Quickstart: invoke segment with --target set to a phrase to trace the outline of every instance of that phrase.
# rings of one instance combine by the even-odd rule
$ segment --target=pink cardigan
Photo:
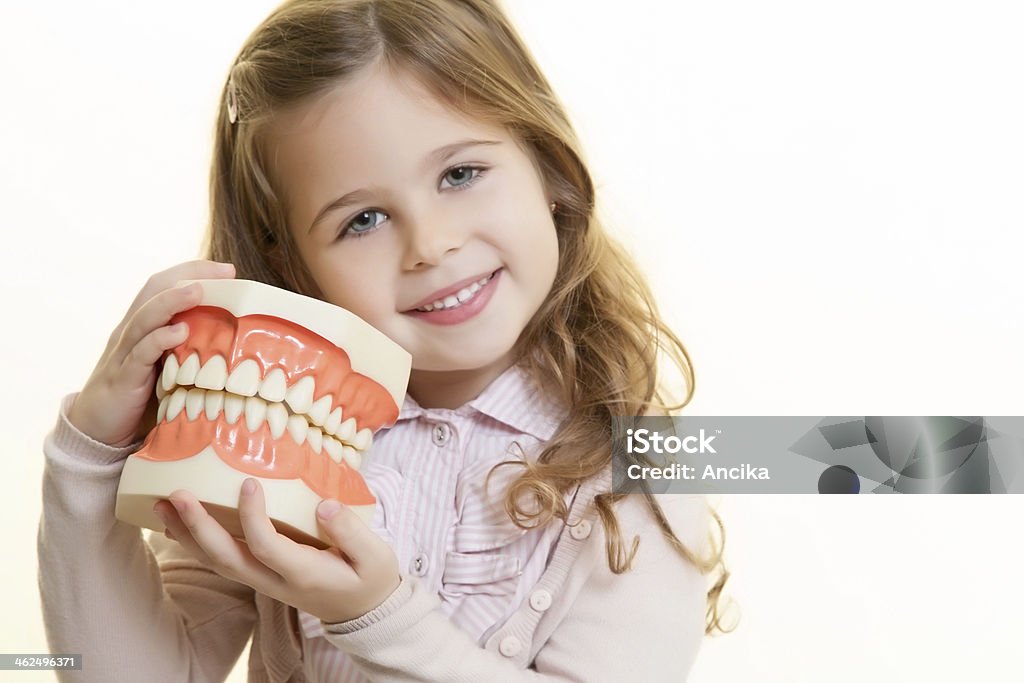
[[[114,498],[124,458],[138,446],[115,449],[79,433],[65,418],[72,394],[64,399],[56,426],[44,441],[43,512],[38,535],[39,583],[50,651],[83,654],[83,670],[64,674],[68,681],[224,681],[251,635],[249,682],[305,681],[297,610],[209,571],[160,534],[148,536],[113,518]],[[663,537],[640,496],[629,496],[616,507],[627,548],[634,534],[641,540],[632,570],[617,576],[608,569],[604,532],[591,503],[594,495],[610,486],[610,472],[598,479],[585,482],[577,491],[568,521],[534,590],[513,615],[481,647],[442,614],[439,599],[414,576],[404,576],[398,589],[378,608],[357,619],[339,624],[323,624],[328,640],[356,660],[368,678],[377,681],[684,681],[702,641],[707,581],[694,567],[680,558]],[[707,504],[703,496],[661,495],[657,498],[678,538],[698,553],[706,552]]]

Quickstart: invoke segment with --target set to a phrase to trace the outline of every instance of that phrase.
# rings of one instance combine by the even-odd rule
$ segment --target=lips
[[[474,276],[463,279],[447,287],[440,289],[425,297],[404,312],[410,312],[428,305],[432,305],[439,301],[443,302],[445,298],[457,295],[460,291],[469,287],[474,283],[480,280],[492,277],[498,270],[490,270],[478,274]]]

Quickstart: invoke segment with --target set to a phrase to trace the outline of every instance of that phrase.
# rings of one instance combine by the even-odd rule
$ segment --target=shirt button
[[[514,636],[508,636],[502,640],[499,646],[499,650],[501,654],[507,657],[515,657],[521,651],[522,647],[520,640]]]
[[[426,575],[429,567],[429,557],[424,553],[418,553],[413,559],[410,566],[411,573],[416,576],[421,577]]]
[[[570,528],[570,535],[577,540],[582,540],[587,538],[591,532],[591,525],[589,521],[584,519],[580,521],[577,525]]]
[[[550,607],[552,601],[552,597],[549,591],[542,589],[538,589],[530,595],[530,604],[532,608],[541,613]]]
[[[451,434],[448,425],[444,423],[440,423],[435,425],[432,431],[432,440],[435,445],[439,447],[444,447],[449,442]]]

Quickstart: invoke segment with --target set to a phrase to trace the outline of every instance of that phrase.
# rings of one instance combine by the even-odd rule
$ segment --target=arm
[[[350,655],[376,681],[474,681],[478,680],[525,681],[617,681],[622,680],[683,681],[692,667],[703,635],[707,585],[702,576],[670,547],[646,509],[642,496],[629,496],[616,510],[627,546],[635,533],[642,539],[631,571],[616,576],[608,569],[604,533],[597,524],[566,581],[566,588],[578,582],[583,584],[569,609],[536,655],[531,669],[523,670],[498,653],[482,649],[463,631],[451,623],[440,611],[438,597],[428,594],[418,580],[406,577],[392,596],[375,610],[353,621],[324,626],[329,640]],[[659,500],[676,535],[690,548],[703,553],[702,535],[707,528],[703,497],[661,496]]]
[[[49,646],[52,651],[83,654],[83,671],[65,675],[76,681],[150,680],[171,682],[224,680],[251,634],[255,613],[251,588],[224,579],[189,560],[161,537],[154,536],[160,564],[142,538],[141,529],[119,522],[113,515],[117,487],[124,458],[138,445],[114,448],[88,438],[66,420],[73,395],[64,399],[57,425],[44,441],[43,511],[38,534],[39,585]]]

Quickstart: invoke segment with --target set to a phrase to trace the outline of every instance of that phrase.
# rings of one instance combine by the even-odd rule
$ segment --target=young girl
[[[40,586],[51,649],[84,654],[83,681],[219,681],[227,675],[251,634],[249,681],[353,681],[684,680],[703,636],[718,627],[717,599],[726,578],[703,497],[614,494],[611,490],[611,417],[665,411],[655,372],[663,350],[685,376],[692,397],[692,375],[683,345],[661,321],[640,272],[594,218],[594,187],[566,114],[509,22],[491,0],[297,0],[283,4],[252,34],[231,70],[217,123],[207,257],[154,275],[137,296],[82,391],[65,398],[56,427],[45,441],[44,511],[39,534]],[[408,394],[395,426],[379,435],[363,473],[380,501],[371,527],[333,500],[320,503],[318,518],[336,547],[322,552],[277,535],[265,513],[261,488],[249,479],[238,495],[246,541],[234,540],[188,491],[177,491],[155,508],[168,530],[149,539],[112,516],[122,462],[152,425],[153,391],[161,354],[187,338],[185,326],[168,324],[174,314],[197,305],[200,290],[173,286],[178,279],[250,278],[332,302],[355,313],[403,346],[414,358]],[[718,569],[712,589],[703,574]]]

